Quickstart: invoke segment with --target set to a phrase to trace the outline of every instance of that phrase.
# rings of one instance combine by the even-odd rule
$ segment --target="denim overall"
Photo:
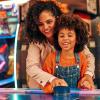
[[[80,77],[80,69],[79,65],[80,59],[78,54],[76,53],[75,52],[76,64],[72,66],[69,66],[63,67],[59,65],[60,57],[60,52],[57,52],[56,59],[56,66],[54,75],[59,78],[64,79],[67,83],[69,87],[73,88],[77,88],[77,85],[79,84],[77,84]]]

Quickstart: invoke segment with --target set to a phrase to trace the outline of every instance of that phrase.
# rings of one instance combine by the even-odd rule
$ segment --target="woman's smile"
[[[39,28],[41,32],[42,33],[49,39],[51,39],[53,37],[53,33],[55,24],[55,18],[50,11],[44,11],[40,14],[39,19]]]

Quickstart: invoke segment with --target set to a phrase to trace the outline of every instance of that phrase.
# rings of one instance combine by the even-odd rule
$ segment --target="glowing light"
[[[18,94],[13,94],[11,98],[13,100],[20,100],[18,98]]]
[[[17,79],[16,66],[16,56],[17,50],[16,52],[17,48],[17,41],[19,28],[19,24],[17,25],[16,34],[15,40],[14,51],[14,73],[15,85],[15,89],[17,89]],[[15,99],[14,98],[14,100],[15,100]]]
[[[22,5],[30,1],[31,0],[13,0],[14,3],[18,5]]]

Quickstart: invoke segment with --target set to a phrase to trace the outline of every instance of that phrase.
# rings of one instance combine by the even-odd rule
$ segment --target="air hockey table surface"
[[[91,91],[84,91],[86,90],[82,91],[78,91],[78,92],[73,91],[67,95],[65,96],[57,95],[59,96],[57,96],[53,94],[46,94],[42,92],[44,91],[40,90],[36,90],[24,89],[16,89],[18,90],[13,89],[1,88],[0,91],[0,100],[100,100],[100,90],[98,89]]]

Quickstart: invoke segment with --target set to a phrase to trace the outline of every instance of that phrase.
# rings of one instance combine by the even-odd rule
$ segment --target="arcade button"
[[[57,96],[65,96],[69,95],[70,91],[70,88],[65,86],[57,86],[55,87],[54,88],[54,95]]]

